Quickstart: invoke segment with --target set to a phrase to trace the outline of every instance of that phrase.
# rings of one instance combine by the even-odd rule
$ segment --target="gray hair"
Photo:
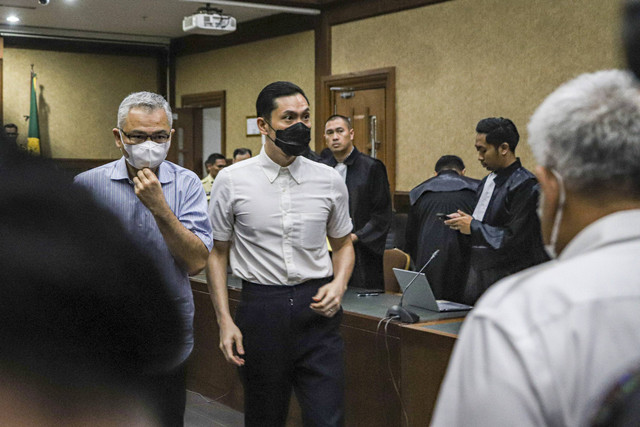
[[[129,111],[133,108],[142,108],[150,112],[159,109],[164,109],[167,116],[169,126],[172,127],[172,112],[168,102],[161,95],[150,92],[143,91],[129,94],[122,102],[119,107],[117,117],[117,125],[120,129],[124,128]]]
[[[632,191],[636,197],[640,196],[640,86],[631,73],[620,70],[607,70],[582,75],[562,85],[546,98],[533,114],[528,125],[529,136],[528,141],[538,164],[553,169],[561,175],[567,187],[580,192],[595,190]]]

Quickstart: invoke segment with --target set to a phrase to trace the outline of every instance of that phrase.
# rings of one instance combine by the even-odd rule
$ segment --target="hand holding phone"
[[[436,213],[436,217],[440,220],[442,221],[446,221],[446,220],[450,219],[448,215],[449,214],[441,213]]]

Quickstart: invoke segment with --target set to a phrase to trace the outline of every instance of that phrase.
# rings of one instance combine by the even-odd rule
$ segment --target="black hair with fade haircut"
[[[515,150],[519,140],[519,133],[514,123],[509,119],[501,117],[491,117],[479,121],[476,127],[476,132],[480,134],[486,134],[486,142],[498,148],[504,142],[508,143],[510,150],[515,153]]]
[[[277,81],[268,85],[262,89],[256,101],[256,112],[258,117],[261,117],[269,122],[271,121],[271,114],[273,110],[277,108],[275,101],[277,98],[301,94],[309,104],[309,101],[303,90],[298,86],[290,82],[284,81]]]
[[[347,117],[339,114],[333,114],[335,115],[331,115],[325,122],[325,127],[327,123],[333,120],[340,119],[347,123],[348,129],[351,130],[352,128],[352,124],[350,118]]]
[[[226,158],[222,154],[218,153],[214,153],[210,155],[205,162],[206,165],[214,165],[217,159],[218,160],[225,160],[226,162]]]
[[[460,157],[453,155],[443,155],[436,163],[435,168],[435,172],[439,173],[443,170],[455,170],[461,173],[465,169],[465,165]]]

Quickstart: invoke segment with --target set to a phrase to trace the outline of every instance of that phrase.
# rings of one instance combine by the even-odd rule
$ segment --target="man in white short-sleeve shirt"
[[[245,390],[245,426],[285,425],[292,388],[300,404],[305,425],[336,426],[344,424],[344,407],[343,343],[338,331],[342,314],[340,303],[354,264],[354,253],[349,235],[353,227],[348,212],[348,192],[343,180],[333,169],[300,156],[307,149],[310,139],[310,112],[307,98],[299,87],[289,82],[275,82],[263,88],[256,103],[258,126],[267,141],[259,155],[226,168],[219,173],[213,185],[209,214],[213,227],[214,247],[207,264],[207,278],[220,330],[220,347],[229,362],[239,367]],[[242,298],[234,322],[229,311],[226,267],[230,257],[232,273],[243,280]],[[327,237],[333,249],[333,256],[328,256]]]

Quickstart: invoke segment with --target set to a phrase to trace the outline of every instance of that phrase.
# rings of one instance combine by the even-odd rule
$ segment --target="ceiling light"
[[[16,16],[14,15],[12,15],[8,17],[7,16],[6,21],[7,21],[11,23],[16,23],[20,21],[20,19]]]

